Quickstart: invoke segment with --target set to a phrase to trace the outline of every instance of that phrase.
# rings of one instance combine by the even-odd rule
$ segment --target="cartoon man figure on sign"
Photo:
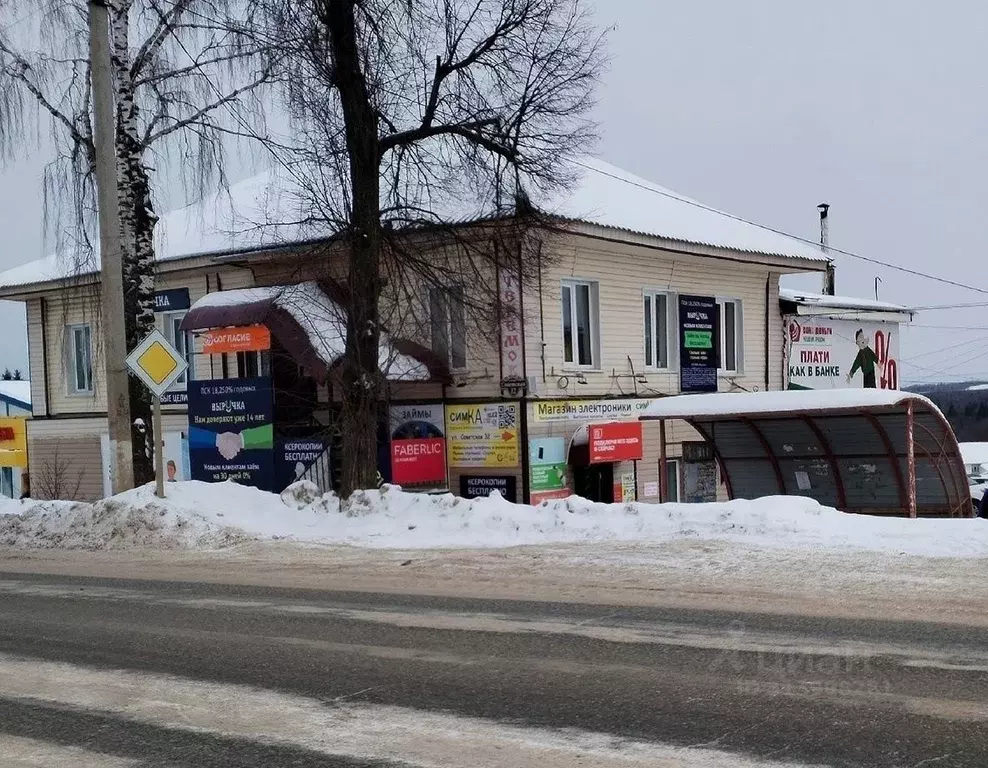
[[[881,368],[878,356],[870,346],[868,336],[864,333],[863,329],[859,329],[855,336],[855,342],[859,350],[846,379],[849,385],[859,368],[863,374],[863,388],[877,388],[876,367]]]

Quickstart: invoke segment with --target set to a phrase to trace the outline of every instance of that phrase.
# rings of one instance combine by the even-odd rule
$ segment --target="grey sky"
[[[833,246],[988,289],[984,179],[988,177],[988,105],[983,98],[983,31],[988,28],[988,5],[965,0],[940,5],[912,0],[833,0],[823,5],[779,0],[692,0],[688,3],[657,3],[653,0],[609,0],[599,3],[599,22],[618,25],[610,40],[612,64],[600,93],[601,157],[670,188],[736,214],[810,238],[818,237],[816,203],[831,202],[831,242]],[[981,377],[988,378],[988,307],[923,313],[905,335],[901,351],[904,379]],[[0,178],[0,268],[40,256],[40,153],[7,169]],[[872,298],[875,276],[882,277],[881,299],[919,306],[988,301],[988,295],[936,283],[838,256],[838,293]],[[0,335],[0,366],[24,366],[26,348],[20,310],[2,307],[0,321],[9,332]],[[974,327],[968,330],[920,327],[929,325]]]

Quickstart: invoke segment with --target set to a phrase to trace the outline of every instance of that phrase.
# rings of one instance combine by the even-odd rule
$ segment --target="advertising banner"
[[[785,360],[786,388],[791,389],[824,389],[869,388],[895,390],[899,389],[898,360],[898,337],[899,325],[895,323],[868,323],[860,321],[811,317],[787,316],[786,321],[786,349]]]
[[[271,338],[269,329],[263,325],[248,326],[210,330],[202,334],[203,354],[218,354],[268,350],[271,346]]]
[[[22,417],[6,417],[0,419],[0,466],[26,468],[27,462],[26,419]]]
[[[520,456],[518,432],[519,403],[490,403],[480,404],[446,405],[446,430],[449,452],[449,466],[456,467],[514,468],[520,464]]]
[[[566,498],[572,494],[567,485],[566,439],[562,437],[531,439],[529,443],[530,473],[530,503],[534,505],[544,500],[556,498]]]
[[[589,426],[589,460],[591,464],[641,460],[643,453],[643,434],[642,423],[638,421],[616,422],[605,424],[594,424]]]
[[[332,482],[330,459],[330,441],[323,437],[308,437],[278,440],[275,452],[275,474],[276,482],[275,491],[279,492],[294,483],[303,480],[311,480],[324,492],[331,490]]]
[[[680,295],[678,300],[679,316],[680,366],[680,388],[683,393],[716,392],[718,388],[717,374],[720,358],[719,335],[719,308],[715,298],[711,297]]]
[[[444,410],[442,404],[404,404],[393,406],[389,413],[391,482],[401,485],[444,485],[446,481],[446,443],[443,430]]]
[[[213,482],[232,480],[269,491],[274,489],[272,392],[270,378],[189,381],[189,448],[192,479]]]
[[[620,498],[622,502],[627,503],[636,501],[636,494],[635,475],[632,473],[624,473],[621,477],[621,494]]]
[[[513,503],[517,501],[517,479],[513,476],[499,476],[461,475],[460,480],[460,496],[465,499],[484,498],[490,495],[491,491],[496,490],[506,500]]]
[[[533,403],[533,421],[540,423],[599,420],[638,419],[655,399],[651,398],[635,398],[633,399],[570,400],[554,400],[538,401]]]

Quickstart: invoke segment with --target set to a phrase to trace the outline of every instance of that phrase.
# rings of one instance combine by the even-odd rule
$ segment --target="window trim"
[[[566,278],[560,282],[560,310],[561,354],[563,370],[584,372],[601,370],[599,291],[599,285],[597,281],[578,278]],[[563,305],[563,291],[569,289],[572,293],[570,304],[570,311],[571,331],[576,334],[576,310],[575,291],[576,287],[588,287],[588,307],[590,330],[590,364],[581,364],[575,360],[571,361],[566,361],[566,327],[562,309]],[[577,345],[573,344],[574,357],[579,357],[575,354]],[[575,334],[572,341],[576,341]]]
[[[726,378],[732,378],[744,375],[745,370],[744,339],[744,302],[741,298],[732,296],[717,296],[716,301],[718,306],[719,322],[720,358],[718,368],[718,376]],[[735,305],[735,368],[731,369],[726,367],[727,354],[726,347],[727,334],[726,329],[726,317],[725,306],[728,302]]]
[[[91,323],[72,323],[66,327],[68,338],[66,364],[66,382],[68,397],[92,397],[95,392],[94,369],[92,327]],[[87,352],[89,368],[88,375],[88,388],[82,389],[77,388],[78,378],[76,367],[77,351],[76,332],[83,329],[88,329],[88,348]]]
[[[678,294],[670,289],[660,289],[644,288],[642,294],[643,360],[645,370],[664,373],[674,372],[678,366],[678,302]],[[666,323],[667,365],[659,366],[654,363],[658,358],[656,345],[658,337],[656,325],[657,317],[655,310],[657,296],[663,296],[666,300]],[[653,362],[649,364],[645,343],[648,337],[645,332],[644,305],[646,299],[651,299],[651,315],[652,329],[651,329],[653,348],[652,352]]]
[[[437,304],[441,305],[443,310],[443,322],[446,338],[445,362],[448,366],[451,373],[462,374],[468,372],[470,364],[468,334],[463,294],[464,290],[462,285],[455,285],[447,287],[433,285],[428,288],[429,318],[429,333],[431,349],[438,355],[440,351],[437,347],[433,332],[435,328],[435,319],[433,315],[433,310]],[[462,342],[463,366],[454,365],[454,350],[456,345],[454,339],[453,304],[458,303],[461,309],[462,321]]]
[[[172,392],[182,392],[187,391],[189,382],[194,379],[194,339],[191,331],[182,331],[185,337],[185,358],[188,365],[187,369],[167,391]],[[183,319],[187,313],[187,310],[177,310],[160,313],[163,334],[172,346],[176,347],[175,339],[173,331],[173,321]]]

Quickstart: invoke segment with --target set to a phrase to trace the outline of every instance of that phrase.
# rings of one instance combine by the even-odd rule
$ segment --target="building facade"
[[[394,381],[382,410],[381,477],[417,487],[474,495],[495,488],[516,500],[538,500],[576,493],[601,501],[659,500],[659,435],[636,419],[651,400],[685,391],[759,391],[786,387],[785,349],[777,342],[786,332],[779,299],[781,275],[825,271],[827,260],[818,249],[692,202],[595,160],[576,189],[565,200],[550,202],[536,232],[540,255],[538,271],[501,268],[489,278],[497,316],[494,334],[474,332],[449,290],[435,297],[426,286],[418,293],[428,321],[407,334],[442,364],[444,376]],[[65,276],[52,258],[0,274],[0,297],[26,303],[33,417],[27,426],[31,475],[64,476],[60,487],[32,488],[35,494],[91,499],[109,492],[109,470],[97,274]],[[293,346],[275,338],[272,352],[205,353],[207,328],[190,328],[187,315],[210,303],[235,305],[241,289],[268,286],[273,303],[281,290],[324,273],[333,257],[299,263],[297,244],[225,240],[188,209],[162,217],[156,291],[158,328],[189,361],[189,371],[165,398],[163,426],[166,453],[177,479],[193,477],[188,445],[190,381],[278,376],[277,351]],[[716,494],[715,479],[687,464],[705,463],[700,440],[686,425],[672,424],[668,437],[667,499],[702,500]],[[331,378],[312,384],[312,426],[330,429],[335,395]],[[251,179],[244,194],[231,189],[234,202],[265,187],[263,180]],[[332,330],[322,332],[321,347],[330,350]],[[201,210],[216,211],[217,201],[204,200]],[[299,370],[312,362],[295,360]]]

